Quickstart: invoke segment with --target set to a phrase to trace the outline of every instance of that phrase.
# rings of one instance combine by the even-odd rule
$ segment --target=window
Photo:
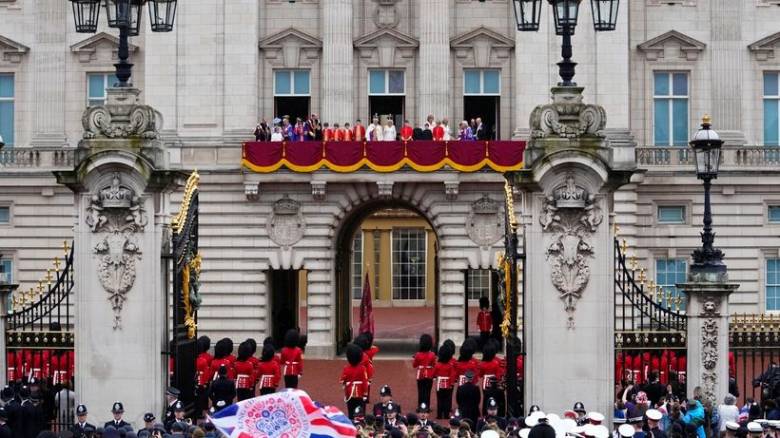
[[[14,142],[14,76],[9,74],[0,74],[0,133],[5,143],[6,147],[13,146]]]
[[[496,69],[466,69],[464,72],[464,95],[500,95],[500,71]]]
[[[780,205],[772,205],[768,207],[768,221],[771,223],[780,223]]]
[[[689,133],[688,132],[688,73],[655,72],[654,77],[654,145],[659,146],[687,146]]]
[[[0,282],[13,283],[13,262],[6,254],[6,258],[0,259]]]
[[[657,215],[658,223],[665,224],[682,224],[686,223],[685,210],[685,206],[673,205],[675,206],[658,206]]]
[[[405,95],[405,72],[402,70],[369,70],[369,95]]]
[[[685,259],[656,259],[656,282],[663,294],[661,304],[667,307],[674,304],[677,297],[682,295],[677,289],[675,284],[684,283],[687,279],[687,270],[686,272],[687,263]],[[680,301],[680,309],[684,309],[684,304]],[[672,301],[667,300],[670,296]],[[674,306],[675,310],[678,307]]]
[[[484,296],[490,298],[490,290],[491,270],[469,270],[468,277],[467,291],[469,300],[478,300]]]
[[[374,272],[374,284],[372,285],[373,289],[374,295],[378,300],[380,296],[380,267],[382,266],[380,261],[381,259],[381,234],[379,230],[374,230],[372,234],[373,244],[373,254],[374,262],[373,260]]]
[[[780,104],[780,88],[778,82],[779,75],[776,71],[772,73],[764,73],[764,89],[763,94],[764,116],[764,145],[776,146],[780,145],[780,112],[779,108]]]
[[[9,224],[10,222],[10,207],[6,206],[0,206],[0,224]]]
[[[392,236],[393,243],[392,268],[393,299],[402,300],[425,300],[426,266],[426,231],[422,229],[394,229]]]
[[[118,82],[118,78],[113,74],[93,73],[87,75],[88,79],[88,91],[87,102],[88,106],[95,106],[104,105],[106,100],[106,89],[111,87]]]
[[[362,291],[363,285],[362,281],[363,267],[363,231],[357,231],[353,239],[352,250],[352,291],[353,299],[362,299]]]
[[[768,259],[766,263],[766,311],[775,311],[780,310],[780,259]]]
[[[274,96],[310,96],[310,70],[276,70],[274,73]]]

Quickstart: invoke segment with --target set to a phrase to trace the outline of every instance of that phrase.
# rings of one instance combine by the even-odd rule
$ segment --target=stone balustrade
[[[734,146],[730,147],[723,147],[721,169],[726,170],[737,170],[759,168],[763,169],[770,168],[778,168],[780,164],[780,147],[774,146]],[[688,147],[673,147],[650,146],[636,148],[636,159],[638,167],[653,170],[658,170],[658,168],[681,167],[693,167],[695,158],[693,151]]]
[[[71,168],[74,166],[75,148],[8,148],[6,149],[0,149],[0,171],[19,169],[25,170],[32,169],[51,170]]]

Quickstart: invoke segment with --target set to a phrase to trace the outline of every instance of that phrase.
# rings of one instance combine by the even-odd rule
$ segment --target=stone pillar
[[[632,157],[614,153],[602,131],[607,119],[602,107],[582,103],[582,87],[557,87],[552,89],[554,104],[539,106],[530,114],[531,139],[525,154],[526,169],[509,176],[513,183],[525,191],[522,216],[524,221],[526,265],[525,327],[526,353],[525,399],[527,405],[538,404],[547,412],[561,412],[570,408],[575,401],[582,401],[588,410],[608,412],[613,404],[614,354],[614,316],[613,229],[610,223],[615,189],[628,182],[635,169]]]
[[[5,316],[9,313],[8,302],[9,298],[19,285],[6,283],[3,273],[0,273],[0,315],[4,316],[0,318],[0,357],[0,382],[0,386],[4,387],[7,383],[7,373],[6,348],[7,344],[6,341],[7,319]]]
[[[743,108],[742,103],[745,92],[742,66],[746,63],[745,58],[749,55],[744,49],[742,19],[745,7],[744,2],[737,2],[726,0],[712,0],[710,5],[711,27],[711,39],[708,50],[711,55],[710,69],[712,77],[708,80],[712,100],[707,103],[712,110],[712,116],[720,123],[719,135],[729,145],[742,145],[746,143],[743,124]]]
[[[417,82],[417,110],[418,120],[412,121],[413,126],[421,125],[429,113],[439,119],[448,116],[452,120],[459,120],[450,111],[450,54],[449,31],[450,25],[449,12],[450,6],[448,0],[418,0],[418,20],[420,24],[419,40],[420,39],[418,60],[419,70],[419,78]],[[413,93],[413,89],[406,92]],[[407,75],[412,74],[407,70]]]
[[[66,68],[68,51],[62,48],[66,46],[68,31],[67,26],[71,16],[68,3],[57,0],[41,0],[31,3],[35,10],[34,26],[35,50],[31,51],[32,58],[33,80],[34,110],[32,146],[59,147],[64,145],[66,140],[65,127],[65,110]],[[80,78],[83,82],[86,78]]]
[[[321,120],[341,124],[354,121],[354,101],[353,90],[355,86],[354,71],[352,11],[353,9],[352,0],[322,0],[323,47],[321,71],[322,112],[320,116]],[[317,84],[313,79],[311,84]]]
[[[140,89],[109,89],[107,106],[88,108],[83,115],[84,137],[78,147],[75,169],[56,173],[59,182],[74,191],[75,220],[74,229],[74,261],[78,292],[75,296],[75,318],[76,391],[80,402],[90,406],[93,422],[102,423],[110,418],[110,407],[115,400],[123,401],[128,416],[127,421],[139,426],[144,412],[162,412],[163,391],[167,382],[166,363],[161,353],[167,342],[165,335],[168,318],[165,305],[167,290],[162,250],[169,235],[169,193],[178,174],[167,169],[167,156],[158,137],[160,114],[152,108],[136,103]]]
[[[717,283],[702,281],[696,281],[676,285],[687,297],[686,313],[687,317],[687,396],[692,399],[695,388],[700,387],[704,397],[717,404],[728,391],[729,315],[728,296],[740,286],[734,283]]]

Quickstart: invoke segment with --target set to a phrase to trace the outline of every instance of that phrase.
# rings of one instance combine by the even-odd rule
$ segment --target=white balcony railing
[[[780,171],[780,147],[774,146],[731,146],[722,148],[722,155],[721,170],[746,170],[754,168],[767,169],[776,169]],[[694,167],[694,152],[688,147],[677,147],[649,146],[636,148],[636,159],[638,167],[647,169],[675,167]]]
[[[0,150],[0,172],[12,169],[32,169],[51,170],[72,168],[74,164],[75,149],[71,148],[5,148]]]

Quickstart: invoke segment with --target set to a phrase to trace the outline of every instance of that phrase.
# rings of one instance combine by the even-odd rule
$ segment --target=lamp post
[[[118,56],[119,60],[115,65],[117,77],[119,81],[116,87],[131,87],[129,80],[131,76],[133,64],[129,62],[129,52],[128,37],[140,35],[143,6],[148,3],[151,28],[153,32],[170,32],[173,28],[177,4],[177,0],[70,0],[72,5],[75,29],[77,33],[96,33],[98,25],[101,5],[105,5],[108,27],[119,29],[119,41]]]
[[[571,40],[576,28],[581,0],[547,0],[553,9],[556,35],[562,36],[562,60],[558,63],[560,76],[562,80],[558,86],[577,86],[572,80],[575,75],[576,63],[572,61],[573,52]],[[538,31],[540,23],[542,4],[543,0],[513,0],[513,4],[518,31]],[[615,30],[617,21],[619,0],[590,0],[593,17],[594,30],[598,32]]]
[[[722,251],[714,247],[714,240],[715,234],[712,230],[712,217],[710,195],[711,181],[717,178],[721,156],[721,149],[723,142],[716,131],[711,129],[711,120],[709,116],[705,115],[700,129],[695,133],[694,137],[689,143],[695,155],[696,172],[698,179],[703,180],[704,190],[704,205],[703,232],[701,233],[702,247],[694,251],[692,255],[694,262],[691,267],[691,273],[710,281],[722,279],[726,274],[727,268],[723,261],[724,255]]]

